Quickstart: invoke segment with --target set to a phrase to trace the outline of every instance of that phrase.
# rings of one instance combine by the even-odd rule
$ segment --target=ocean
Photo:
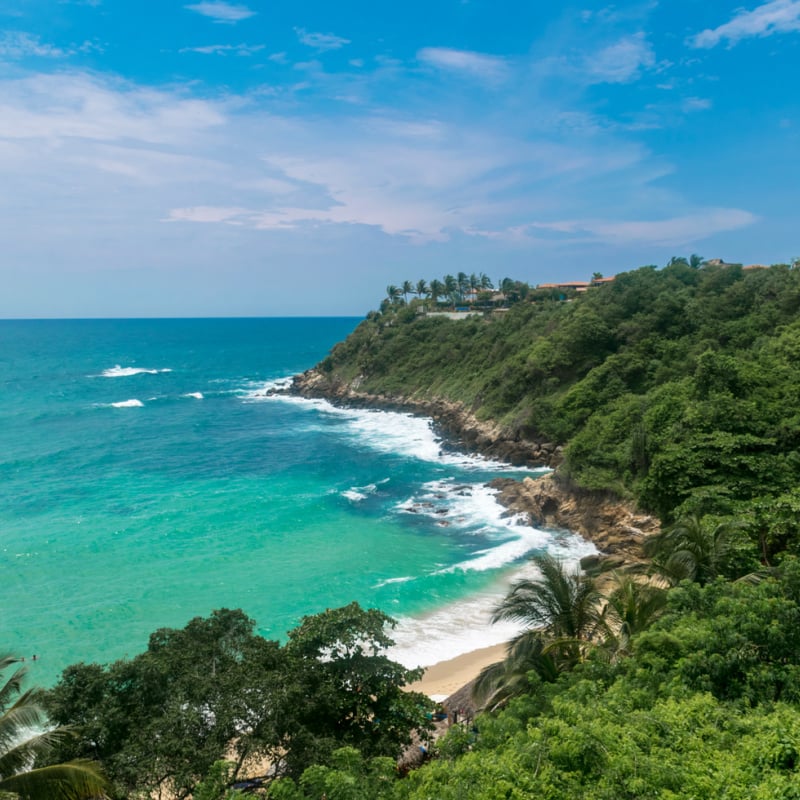
[[[353,318],[0,321],[0,555],[3,567],[0,651],[27,657],[35,684],[52,686],[65,666],[81,661],[105,663],[144,651],[150,633],[161,627],[178,627],[219,607],[243,608],[264,636],[280,639],[306,615],[351,602],[382,609],[398,620],[392,656],[409,666],[425,665],[509,638],[512,627],[489,625],[490,610],[516,576],[530,575],[529,556],[547,549],[570,561],[595,550],[576,535],[538,530],[503,512],[486,483],[494,477],[536,474],[454,451],[439,440],[429,420],[395,412],[335,408],[325,401],[273,396],[268,391],[316,363],[359,322]]]

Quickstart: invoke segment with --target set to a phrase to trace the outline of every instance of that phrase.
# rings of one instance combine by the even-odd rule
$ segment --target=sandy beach
[[[485,666],[503,659],[505,655],[505,644],[497,644],[489,647],[478,649],[451,659],[439,662],[427,667],[422,678],[406,687],[410,690],[420,692],[438,700],[444,699],[455,692],[476,677]]]

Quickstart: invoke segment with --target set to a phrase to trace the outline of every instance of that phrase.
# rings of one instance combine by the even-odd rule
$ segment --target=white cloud
[[[266,48],[265,45],[248,45],[244,44],[234,45],[212,45],[183,48],[179,50],[180,53],[195,52],[202,54],[214,54],[221,55],[234,54],[242,56],[249,56]]]
[[[651,44],[647,41],[644,33],[639,33],[626,37],[613,44],[602,49],[590,56],[585,61],[586,72],[594,82],[617,83],[626,83],[637,78],[641,70],[655,66],[655,57]]]
[[[687,113],[701,111],[710,109],[712,106],[712,102],[709,98],[691,97],[683,99],[681,106],[682,110]]]
[[[745,38],[754,37],[764,37],[779,33],[800,31],[800,0],[772,0],[749,11],[741,10],[728,22],[713,29],[707,29],[689,38],[687,43],[696,48],[712,48],[725,39],[732,45]]]
[[[299,41],[303,44],[318,50],[323,51],[338,49],[350,43],[348,39],[328,33],[319,33],[309,32],[302,28],[295,28]]]
[[[30,56],[52,58],[59,58],[73,54],[74,50],[67,51],[44,42],[37,36],[25,32],[13,31],[5,31],[0,38],[0,58],[18,59]]]
[[[470,51],[439,47],[427,47],[419,51],[417,55],[419,60],[440,69],[463,74],[491,83],[503,81],[509,76],[509,69],[506,60],[501,57]]]
[[[233,207],[196,206],[192,207],[171,209],[168,218],[164,221],[173,222],[189,222],[242,224],[238,218],[248,213],[246,209]]]
[[[703,240],[719,233],[735,230],[755,223],[758,218],[750,212],[741,209],[712,208],[698,210],[692,214],[657,220],[632,220],[614,221],[593,219],[530,223],[529,227],[587,238],[611,244],[644,244],[650,246],[682,245]]]
[[[330,263],[344,269],[347,254],[365,254],[374,245],[398,253],[404,245],[449,242],[457,253],[469,236],[472,248],[513,246],[530,253],[534,247],[553,247],[553,242],[651,243],[741,227],[754,219],[745,211],[698,208],[691,216],[675,217],[675,208],[686,208],[685,198],[657,186],[669,166],[626,136],[578,117],[559,120],[558,109],[536,107],[537,128],[517,124],[518,104],[510,114],[499,102],[496,118],[475,117],[469,125],[453,121],[448,106],[435,102],[435,110],[371,104],[342,110],[331,120],[307,113],[304,95],[295,95],[280,115],[266,111],[277,104],[257,94],[198,100],[175,88],[154,90],[85,73],[61,73],[0,81],[0,170],[6,199],[3,218],[5,263],[51,265],[53,251],[64,253],[73,270],[150,270],[154,264],[187,264],[200,259],[212,275],[233,251],[254,275],[282,259],[304,277],[298,259],[314,260],[307,253],[331,253]],[[600,207],[607,219],[594,219]],[[426,259],[443,251],[424,251]]]
[[[253,16],[257,13],[242,5],[235,5],[224,2],[200,2],[200,3],[184,6],[189,10],[194,11],[204,16],[212,18],[215,22],[220,23],[233,24]]]
[[[222,107],[207,101],[186,98],[170,93],[136,87],[110,84],[86,75],[40,75],[29,78],[4,82],[0,96],[0,137],[10,139],[45,139],[56,142],[68,138],[77,138],[93,141],[109,141],[129,139],[150,143],[185,143],[192,135],[225,123]]]

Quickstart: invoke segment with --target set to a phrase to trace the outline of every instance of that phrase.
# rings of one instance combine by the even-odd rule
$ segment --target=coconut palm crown
[[[0,790],[1,800],[85,800],[104,797],[105,781],[95,763],[82,760],[47,766],[40,765],[57,741],[71,734],[65,727],[46,731],[46,717],[39,703],[41,689],[22,690],[22,685],[27,669],[16,668],[4,684],[0,678]],[[19,661],[12,656],[0,656],[0,675]]]

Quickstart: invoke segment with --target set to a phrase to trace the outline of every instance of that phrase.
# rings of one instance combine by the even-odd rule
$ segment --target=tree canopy
[[[93,758],[102,764],[111,779],[114,797],[165,795],[186,798],[221,759],[232,758],[231,780],[250,759],[269,760],[273,774],[298,776],[312,764],[326,764],[343,745],[356,747],[367,756],[397,756],[414,731],[428,728],[429,701],[420,695],[400,690],[418,675],[389,660],[383,650],[392,643],[386,630],[393,620],[377,610],[363,610],[356,603],[304,618],[285,646],[255,634],[255,623],[239,610],[220,609],[207,618],[194,618],[182,629],[161,629],[151,635],[146,653],[108,665],[78,664],[68,667],[46,698],[48,713],[55,722],[74,726],[80,735],[58,745],[57,757]]]

